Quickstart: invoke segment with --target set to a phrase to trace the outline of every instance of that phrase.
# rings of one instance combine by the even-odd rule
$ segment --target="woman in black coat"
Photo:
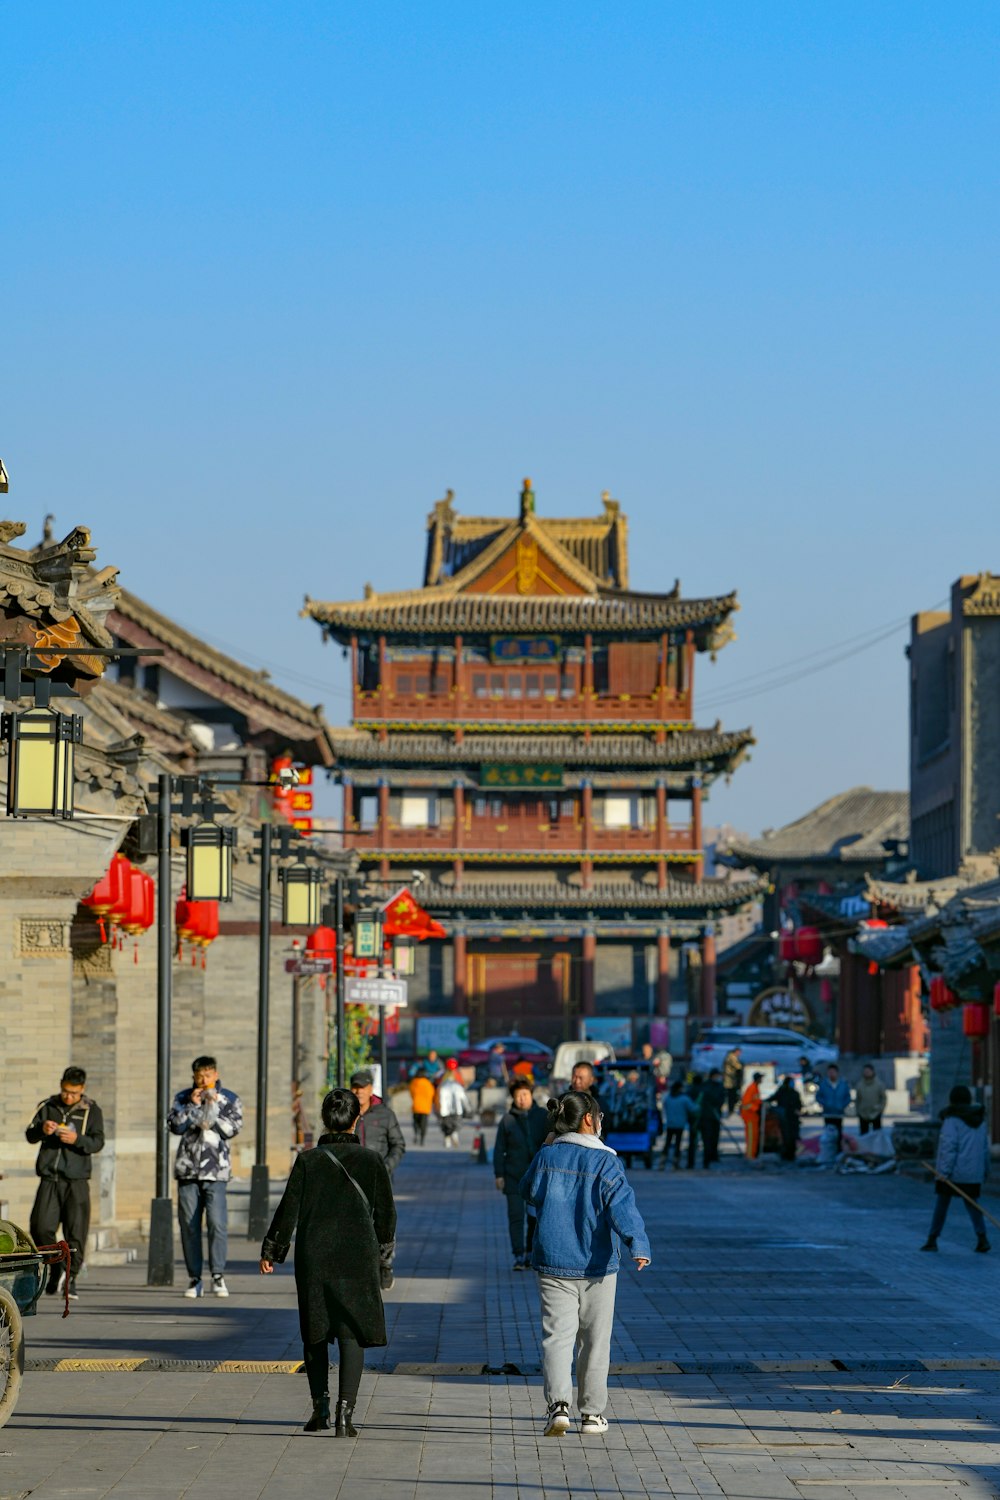
[[[522,1077],[512,1080],[509,1086],[511,1107],[501,1120],[496,1137],[493,1160],[497,1189],[505,1195],[508,1213],[508,1224],[515,1271],[529,1271],[535,1220],[529,1213],[525,1237],[525,1218],[527,1206],[519,1191],[520,1183],[550,1129],[548,1112],[535,1102],[530,1081]]]
[[[396,1215],[389,1175],[379,1155],[361,1146],[354,1134],[361,1107],[353,1092],[336,1088],[323,1101],[322,1116],[326,1130],[313,1150],[298,1155],[261,1250],[260,1271],[266,1275],[285,1259],[294,1232],[296,1236],[295,1275],[304,1358],[314,1412],[303,1430],[313,1432],[330,1428],[328,1344],[336,1338],[339,1348],[339,1379],[335,1436],[356,1437],[352,1419],[364,1362],[364,1348],[387,1344],[380,1280],[381,1253],[389,1251],[395,1236]]]

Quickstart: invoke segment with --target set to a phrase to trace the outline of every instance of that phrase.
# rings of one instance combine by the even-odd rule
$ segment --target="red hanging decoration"
[[[131,868],[129,861],[117,852],[112,859],[107,872],[80,904],[91,910],[96,917],[102,943],[108,942],[108,917],[113,921],[122,915],[127,906],[128,894],[127,890],[128,874]]]
[[[935,974],[930,983],[930,1007],[933,1011],[940,1012],[955,1008],[961,1003],[960,998],[948,985],[943,976]]]
[[[993,993],[993,1001],[994,1015],[1000,1019],[1000,980],[995,985]]]
[[[990,1027],[990,1009],[988,1004],[977,1002],[964,1005],[962,1019],[964,1037],[975,1040],[980,1040],[988,1036]]]
[[[789,964],[795,961],[796,955],[796,933],[792,930],[784,930],[779,937],[779,961]]]
[[[816,927],[804,926],[798,929],[795,935],[795,951],[797,960],[802,963],[814,968],[823,961],[823,943],[820,931]]]

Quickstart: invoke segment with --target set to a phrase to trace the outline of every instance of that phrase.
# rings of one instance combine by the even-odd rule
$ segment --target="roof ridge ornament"
[[[535,515],[535,495],[530,478],[524,478],[520,497],[520,518],[523,523],[531,516]]]

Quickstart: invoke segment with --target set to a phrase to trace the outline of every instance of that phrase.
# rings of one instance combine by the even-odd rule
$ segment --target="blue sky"
[[[784,822],[849,784],[906,785],[906,632],[776,691],[739,699],[772,666],[890,624],[944,598],[955,575],[1000,566],[997,529],[999,12],[986,3],[614,3],[278,3],[106,4],[10,4],[3,14],[0,450],[12,478],[6,511],[38,529],[47,510],[64,530],[84,521],[128,587],[344,719],[348,689],[340,658],[297,613],[303,593],[334,599],[418,582],[427,510],[450,486],[467,512],[510,513],[523,475],[533,476],[542,515],[596,512],[603,488],[620,498],[631,520],[633,586],[703,592],[740,589],[739,641],[701,669],[702,720],[754,726],[760,742],[749,765],[713,794],[708,813],[752,831]]]

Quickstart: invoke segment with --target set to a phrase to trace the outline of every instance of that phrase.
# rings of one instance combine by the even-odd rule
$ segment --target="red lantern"
[[[129,867],[126,890],[127,898],[120,925],[124,931],[134,938],[152,926],[154,918],[154,883],[149,875],[139,869]],[[138,944],[134,948],[134,962],[138,964]]]
[[[823,956],[823,943],[820,931],[814,927],[804,926],[799,928],[795,936],[795,947],[797,960],[813,968],[822,962]]]
[[[964,1005],[963,1010],[963,1033],[965,1037],[975,1040],[980,1040],[989,1035],[989,1005],[978,1002]]]
[[[312,931],[307,938],[305,946],[305,956],[311,960],[329,960],[331,969],[336,957],[337,938],[334,930],[326,926],[319,926]],[[319,978],[320,988],[326,990],[326,974],[320,974]]]
[[[888,922],[879,918],[869,918],[862,924],[867,930],[880,929],[888,929]]]
[[[215,899],[190,903],[195,910],[196,929],[192,934],[192,940],[196,947],[201,949],[201,967],[206,968],[206,949],[219,936],[219,903]]]
[[[935,1011],[940,1012],[952,1009],[960,1003],[959,997],[947,984],[943,976],[937,975],[930,980],[930,1008]]]
[[[794,930],[781,931],[779,938],[779,958],[782,963],[793,963],[796,957],[796,936]]]
[[[995,984],[993,995],[994,1015],[1000,1019],[1000,980]]]
[[[111,917],[112,921],[122,916],[127,909],[129,896],[128,885],[128,874],[131,868],[129,861],[119,852],[113,856],[107,873],[95,886],[89,895],[82,899],[81,904],[91,910],[97,919],[102,942],[107,942],[107,931],[105,918]]]

